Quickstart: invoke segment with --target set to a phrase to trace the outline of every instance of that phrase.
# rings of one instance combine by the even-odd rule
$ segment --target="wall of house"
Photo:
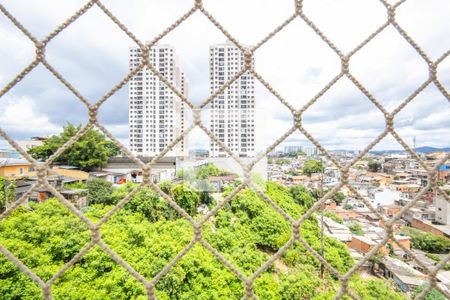
[[[30,166],[28,165],[16,165],[12,166],[6,166],[0,167],[0,176],[10,179],[25,176],[29,176],[30,170]],[[21,170],[22,168],[22,172],[21,174]]]
[[[414,229],[415,228],[428,232],[435,234],[435,235],[444,236],[444,233],[438,229],[416,218],[413,218],[411,225]]]
[[[450,204],[445,198],[441,197],[436,197],[435,203],[436,209],[435,219],[438,223],[446,225],[450,225]]]
[[[352,210],[335,210],[334,213],[339,217],[343,219],[354,219],[360,216],[359,213],[356,212]]]
[[[353,236],[351,242],[347,243],[348,247],[349,247],[359,252],[360,253],[368,253],[373,246]]]

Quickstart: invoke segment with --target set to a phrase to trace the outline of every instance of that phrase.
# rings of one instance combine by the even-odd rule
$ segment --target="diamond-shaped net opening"
[[[200,0],[196,0],[180,17],[147,42],[139,39],[101,0],[87,2],[43,38],[38,38],[1,3],[0,11],[36,48],[35,58],[0,89],[0,97],[5,97],[37,68],[44,68],[88,109],[88,121],[52,156],[45,162],[36,161],[9,136],[6,129],[0,128],[0,136],[30,162],[36,173],[38,184],[17,200],[12,202],[0,216],[1,228],[11,226],[8,217],[23,214],[21,205],[35,193],[49,193],[55,198],[45,204],[55,206],[54,213],[73,219],[74,224],[67,229],[65,240],[43,239],[42,247],[64,248],[58,268],[50,270],[33,265],[33,260],[26,251],[26,242],[31,238],[38,238],[39,231],[18,237],[2,236],[0,240],[1,260],[11,272],[23,271],[21,278],[28,286],[27,276],[41,289],[44,299],[52,299],[52,294],[64,298],[60,291],[61,286],[85,290],[87,299],[90,295],[110,297],[121,291],[109,283],[108,278],[120,277],[129,297],[173,299],[177,297],[179,280],[190,276],[201,282],[200,289],[187,291],[192,298],[201,297],[202,290],[220,285],[240,286],[242,294],[216,294],[217,298],[269,299],[273,297],[260,287],[281,283],[280,293],[287,299],[312,297],[311,291],[323,291],[329,297],[360,299],[374,295],[356,295],[353,288],[365,286],[352,275],[368,262],[377,261],[377,252],[401,250],[427,274],[423,280],[425,284],[415,299],[422,299],[434,289],[449,297],[448,289],[438,283],[440,270],[448,267],[449,255],[433,256],[434,264],[421,260],[420,253],[411,251],[396,232],[400,218],[408,213],[430,191],[439,194],[441,201],[449,201],[448,191],[444,191],[440,185],[441,167],[450,157],[446,154],[430,165],[420,158],[396,130],[394,118],[426,88],[432,86],[448,102],[450,98],[440,66],[448,61],[449,49],[439,56],[433,53],[432,58],[413,37],[397,18],[397,13],[412,0],[393,4],[383,0],[370,2],[386,14],[379,24],[371,24],[371,30],[362,34],[359,41],[334,41],[326,32],[335,33],[332,29],[321,30],[320,11],[309,11],[303,0],[296,0],[289,16],[253,46],[243,45],[223,26]],[[234,187],[226,197],[213,202],[208,213],[198,219],[192,217],[191,207],[177,197],[177,191],[170,191],[152,181],[153,168],[192,128],[181,133],[151,161],[144,161],[133,154],[98,121],[98,111],[112,96],[145,70],[160,79],[174,95],[193,111],[193,125],[200,129],[243,169],[242,182]],[[195,14],[202,16],[203,21],[226,37],[242,54],[243,64],[202,102],[192,102],[165,76],[152,63],[148,55],[152,49]],[[80,211],[80,203],[69,200],[52,186],[49,167],[54,161],[94,126],[113,142],[136,166],[140,184],[122,192],[107,211]],[[252,161],[245,163],[202,122],[201,113],[213,100],[233,85],[244,73],[252,76],[289,110],[294,121],[292,129],[274,139],[269,147]],[[110,79],[117,84],[102,95],[89,94],[89,100],[76,88],[83,83],[72,84],[65,76],[65,70],[58,71],[57,59],[51,56],[51,45],[68,41],[71,30],[83,30],[82,19],[92,14],[102,18],[102,24],[111,23],[117,35],[131,43],[141,51],[143,57],[126,73]],[[272,185],[260,186],[251,179],[252,168],[268,153],[294,133],[299,132],[328,158],[340,174],[340,179],[329,189],[319,192],[306,211],[295,211],[271,193]],[[385,124],[384,130],[368,140],[367,145],[349,165],[340,164],[325,148],[311,126],[304,126],[302,117],[344,78],[347,83],[355,87],[363,101],[369,101]],[[353,188],[349,172],[387,135],[392,136],[422,170],[424,180],[419,190],[400,210],[379,211]],[[354,265],[339,254],[337,242],[327,237],[322,245],[319,236],[325,232],[314,225],[326,215],[323,207],[344,188],[358,202],[367,208],[380,220],[385,230],[379,241]],[[296,38],[285,34],[299,25],[306,35],[313,35],[318,52],[309,53],[319,63],[340,62],[340,70],[329,71],[309,89],[290,95],[285,92],[286,83],[276,83],[272,86],[265,71],[254,66],[255,55],[274,44],[275,53],[289,46],[275,41]],[[255,200],[247,205],[249,215],[253,209],[262,218],[280,218],[279,228],[265,228],[266,236],[254,237],[253,244],[236,244],[236,252],[224,254],[220,251],[221,243],[234,242],[235,237],[220,238],[220,226],[233,226],[233,207],[239,200],[241,193],[251,193]],[[389,78],[389,65],[381,68],[360,65],[357,59],[378,46],[386,46],[383,35],[393,35],[392,40],[400,44],[409,59],[424,66],[426,72],[405,82],[400,78]],[[177,236],[165,237],[164,230],[174,232],[169,228],[155,232],[154,223],[137,219],[133,223],[148,222],[148,231],[142,232],[131,223],[121,226],[120,219],[127,214],[127,207],[140,204],[138,197],[146,199],[148,206],[156,206],[161,215],[153,216],[155,223],[161,218],[177,219]],[[386,102],[390,91],[372,91],[371,77],[376,70],[391,85],[405,84],[401,99],[395,99],[395,105]],[[321,267],[320,280],[310,281],[307,275],[316,271],[302,268],[291,274],[281,274],[287,264],[306,259]],[[259,269],[245,269],[245,260],[253,257],[246,252],[259,247],[270,247],[270,255],[254,256],[260,263]],[[149,245],[159,239],[172,245],[166,249],[143,250],[126,244]],[[83,269],[93,265],[98,271],[97,278],[85,278],[75,286],[71,285],[74,278],[83,277]],[[282,288],[291,285],[310,286],[310,290],[296,295]],[[106,281],[103,291],[88,291],[89,281]],[[118,242],[130,251],[115,252],[108,244]],[[263,226],[265,221],[252,223],[253,216],[247,216],[250,226]],[[278,269],[278,283],[266,275]],[[400,54],[394,67],[404,64],[407,69],[410,62],[403,62]],[[13,238],[23,239],[23,248],[11,243]],[[194,274],[185,274],[184,266],[193,266]],[[48,226],[59,226],[49,215]],[[103,236],[101,231],[107,226],[111,234]],[[390,51],[389,47],[377,52],[382,60],[383,51]],[[121,265],[121,269],[112,269],[113,264]],[[326,52],[328,56],[324,59],[318,56]],[[340,48],[344,43],[346,51]]]

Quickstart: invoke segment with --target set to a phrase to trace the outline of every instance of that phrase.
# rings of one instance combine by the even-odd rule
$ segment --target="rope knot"
[[[394,118],[391,114],[385,116],[386,120],[386,127],[390,130],[392,130],[394,126]]]
[[[302,115],[301,115],[300,111],[296,111],[294,114],[294,124],[296,128],[301,128],[302,119]]]
[[[253,283],[251,282],[246,282],[246,294],[248,295],[252,295],[253,291]]]
[[[89,106],[89,122],[93,124],[97,122],[97,119],[98,105],[94,104]]]
[[[36,55],[38,59],[42,61],[45,57],[45,44],[41,42],[37,42],[35,45],[36,49]]]
[[[45,183],[45,178],[47,173],[47,169],[45,165],[41,164],[36,167],[38,182],[40,185],[44,185]]]
[[[201,115],[202,109],[200,107],[196,107],[192,109],[193,113],[193,118],[195,126],[196,125],[200,125],[201,123]]]
[[[391,5],[387,5],[388,14],[388,18],[389,22],[394,22],[395,20],[395,7]]]
[[[147,166],[142,167],[143,176],[143,180],[142,178],[144,184],[149,184],[150,182],[150,177],[151,171],[150,167],[146,165]]]
[[[437,67],[434,63],[430,62],[428,65],[429,69],[429,75],[431,79],[436,80],[437,76]]]
[[[292,232],[295,240],[301,239],[300,238],[300,224],[296,223],[294,223],[292,228]]]
[[[96,243],[98,243],[100,240],[100,231],[98,225],[94,225],[91,229],[91,233],[92,241]]]
[[[303,7],[303,0],[296,0],[295,2],[295,6],[296,14],[300,15],[302,13]]]
[[[195,0],[195,7],[197,8],[201,8],[203,4],[202,5],[202,0]]]
[[[349,71],[349,57],[347,56],[342,56],[341,59],[341,69],[343,73],[348,73]]]
[[[253,64],[253,54],[251,50],[247,49],[246,51],[245,49],[244,56],[245,66],[247,69],[251,69]]]
[[[202,225],[198,223],[194,224],[194,235],[196,240],[198,241],[202,239]]]
[[[344,184],[348,184],[349,170],[347,166],[346,168],[342,169],[341,172],[341,182]]]

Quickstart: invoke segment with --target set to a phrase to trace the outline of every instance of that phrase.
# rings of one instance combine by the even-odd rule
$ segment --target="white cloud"
[[[134,43],[95,8],[72,24],[49,44],[47,54],[49,61],[77,88],[91,101],[95,101],[122,78],[128,70],[127,48]],[[302,21],[296,20],[256,51],[256,68],[286,100],[298,108],[308,101],[327,84],[330,79],[340,71],[340,62],[336,54]],[[351,60],[351,71],[389,110],[393,109],[427,77],[427,67],[416,52],[390,27],[358,52]],[[305,127],[321,142],[331,148],[348,147],[360,150],[384,129],[384,120],[377,109],[351,84],[339,82],[304,115]],[[34,76],[29,88],[14,89],[0,100],[0,126],[22,136],[54,131],[64,124],[63,119],[69,115],[74,122],[86,120],[85,110],[75,108],[68,96],[52,91],[53,85],[43,84],[38,76]],[[304,0],[304,9],[309,18],[346,54],[386,20],[387,12],[379,0]],[[254,45],[293,13],[294,1],[288,0],[229,0],[225,1],[205,0],[205,7],[243,44]],[[197,103],[208,97],[208,46],[226,39],[206,18],[197,12],[161,41],[175,46],[189,81],[190,98]],[[447,25],[450,2],[446,0],[408,0],[397,9],[397,20],[434,60],[450,48],[450,29]],[[408,142],[415,136],[428,145],[444,145],[448,135],[448,120],[450,113],[448,102],[437,91],[431,92],[427,89],[395,118],[398,131]],[[150,40],[189,9],[195,1],[175,0],[132,1],[104,0],[104,4],[143,41]],[[4,4],[32,33],[41,38],[83,5],[85,0],[63,1],[53,0],[29,1],[5,0]],[[4,85],[34,57],[34,50],[30,43],[4,16],[0,16],[0,38],[8,47],[0,47],[0,85]],[[260,128],[262,145],[269,145],[292,125],[292,117],[289,111],[261,86],[257,86],[257,108],[268,115]],[[122,90],[119,94],[110,99],[101,110],[101,120],[113,134],[126,143],[128,102],[126,91]],[[450,88],[450,57],[439,66],[439,77],[445,87]],[[190,136],[193,147],[209,143],[205,135],[194,133]],[[303,139],[298,133],[288,139],[289,144]],[[31,121],[23,123],[16,118],[19,112]],[[394,146],[395,142],[386,138],[382,145],[387,147]],[[63,107],[59,110],[46,108],[56,105],[56,97]]]
[[[3,129],[7,132],[13,132],[18,135],[32,132],[37,135],[46,135],[58,133],[61,129],[59,126],[50,122],[49,118],[45,115],[40,114],[33,100],[25,97],[18,98],[11,98],[7,101],[2,102],[2,110],[0,110],[0,117],[2,129]]]

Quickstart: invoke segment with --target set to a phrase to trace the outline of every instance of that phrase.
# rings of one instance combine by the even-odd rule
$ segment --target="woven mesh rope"
[[[309,252],[322,263],[327,270],[338,278],[339,288],[334,299],[339,299],[346,295],[354,299],[360,299],[349,287],[349,278],[376,254],[389,240],[393,240],[420,265],[424,267],[429,283],[415,299],[424,299],[433,287],[449,298],[449,294],[437,285],[437,274],[450,260],[450,255],[446,255],[444,259],[433,268],[428,268],[408,249],[396,240],[392,226],[431,188],[449,201],[449,196],[436,184],[437,169],[450,158],[448,154],[430,169],[398,133],[393,119],[401,111],[427,87],[433,85],[450,102],[450,95],[441,82],[437,70],[450,53],[450,48],[436,60],[432,59],[396,19],[396,13],[407,0],[391,4],[384,0],[380,0],[378,4],[386,10],[385,21],[352,50],[346,53],[339,48],[303,10],[303,0],[296,0],[291,15],[253,46],[249,47],[242,44],[206,9],[201,0],[196,0],[191,8],[158,35],[148,42],[141,41],[111,12],[106,4],[99,0],[93,0],[87,2],[40,41],[6,7],[0,4],[1,13],[35,45],[36,57],[5,86],[1,88],[0,97],[5,95],[39,65],[43,66],[75,96],[88,110],[89,121],[65,144],[45,162],[37,161],[23,149],[0,127],[0,135],[30,163],[37,172],[38,181],[28,192],[6,209],[0,216],[0,223],[24,203],[33,191],[43,188],[50,192],[90,229],[90,242],[46,281],[41,278],[4,246],[0,244],[0,252],[41,288],[44,299],[52,299],[52,284],[70,268],[79,261],[95,246],[99,247],[142,284],[146,291],[148,299],[156,299],[156,285],[196,244],[200,244],[241,280],[244,286],[243,299],[258,299],[254,289],[254,282],[263,273],[297,241],[304,245]],[[140,167],[144,181],[96,223],[86,217],[48,182],[47,174],[52,162],[94,126],[104,133],[111,140],[133,161]],[[99,9],[142,50],[143,58],[139,66],[133,69],[118,83],[92,105],[46,58],[46,48],[61,33],[94,7]],[[144,68],[148,68],[192,110],[193,123],[163,151],[146,164],[132,153],[98,121],[98,111],[105,102]],[[244,54],[245,62],[241,70],[200,104],[194,104],[155,68],[148,59],[149,50],[195,13],[203,14],[209,22],[224,34]],[[175,145],[195,128],[199,128],[213,141],[220,145],[244,170],[244,179],[241,185],[200,219],[194,219],[152,181],[150,176],[153,166]],[[101,226],[109,220],[113,214],[124,207],[139,190],[146,186],[154,190],[174,209],[192,225],[193,235],[191,241],[153,278],[147,279],[116,253],[102,240]],[[201,112],[213,99],[223,92],[245,72],[249,72],[279,100],[292,114],[295,124],[286,132],[273,141],[272,145],[254,158],[252,162],[246,164],[202,123]],[[266,202],[292,225],[290,240],[276,252],[250,276],[244,274],[211,245],[203,236],[203,225],[209,220],[240,191],[248,186],[252,189]],[[299,110],[295,108],[254,68],[253,59],[258,49],[282,31],[294,20],[299,20],[311,28],[320,40],[335,53],[341,64],[341,71]],[[291,217],[256,184],[251,179],[251,172],[256,163],[277,147],[293,132],[300,132],[326,156],[339,170],[342,176],[339,184],[329,191],[297,220]],[[343,275],[303,239],[300,233],[300,225],[345,185],[353,194],[383,220],[385,235],[381,243],[372,248],[357,264]],[[385,121],[384,130],[348,164],[341,164],[305,129],[302,119],[304,113],[342,78],[347,78],[383,114]],[[382,215],[349,184],[349,170],[387,135],[391,135],[427,173],[428,182],[410,203],[389,219]],[[393,28],[415,51],[428,67],[428,77],[390,113],[352,72],[351,64],[353,56],[387,28]]]

